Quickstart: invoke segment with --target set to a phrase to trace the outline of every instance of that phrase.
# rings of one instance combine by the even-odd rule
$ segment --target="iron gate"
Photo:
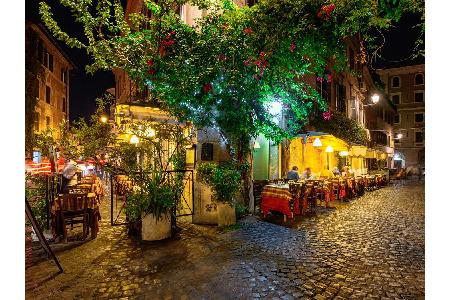
[[[126,197],[133,184],[130,180],[128,180],[125,173],[110,174],[111,223],[112,226],[124,225],[129,224],[123,209],[126,207]],[[163,172],[165,173],[164,180],[171,181],[182,179],[183,187],[179,200],[174,207],[173,215],[177,217],[192,216],[194,211],[194,175],[193,170],[171,170]],[[182,175],[182,178],[178,177]]]

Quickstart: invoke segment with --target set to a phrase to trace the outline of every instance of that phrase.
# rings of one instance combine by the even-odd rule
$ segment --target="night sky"
[[[58,42],[59,45],[75,64],[77,69],[71,72],[70,99],[70,120],[72,121],[81,117],[87,117],[95,112],[95,99],[103,95],[108,88],[114,87],[115,84],[112,72],[97,71],[94,75],[86,74],[85,68],[86,64],[90,63],[90,59],[83,50],[69,48],[64,43]],[[413,64],[424,63],[423,58],[413,60],[409,59],[414,47],[414,43],[419,33],[419,28],[412,27],[420,21],[419,16],[409,15],[405,15],[396,26],[388,32],[384,34],[386,40],[384,46],[381,51],[381,56],[374,61],[372,68],[397,67]],[[85,41],[82,31],[81,25],[75,23],[73,17],[69,14],[67,9],[59,4],[57,0],[47,0],[46,2],[53,8],[54,16],[63,30],[71,36],[77,37],[82,41]],[[38,3],[42,0],[26,0],[26,19],[35,22],[39,22],[40,18],[38,12]]]

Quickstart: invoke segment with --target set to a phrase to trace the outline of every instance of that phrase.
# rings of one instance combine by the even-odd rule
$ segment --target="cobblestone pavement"
[[[140,243],[128,237],[123,227],[110,227],[106,202],[102,204],[103,220],[98,238],[57,255],[64,269],[65,273],[52,276],[57,270],[52,261],[46,261],[26,269],[26,295],[28,299],[197,299],[416,299],[424,298],[424,249],[424,183],[409,182],[380,189],[348,203],[338,203],[334,209],[322,209],[314,216],[310,216],[290,226],[281,226],[252,217],[248,217],[241,221],[241,229],[220,234],[216,228],[184,224],[183,229],[177,238],[162,242],[149,244]]]

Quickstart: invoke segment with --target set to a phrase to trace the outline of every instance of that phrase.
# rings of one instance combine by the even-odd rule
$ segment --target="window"
[[[44,56],[45,52],[44,45],[42,39],[39,38],[38,43],[37,49],[38,53],[38,61],[42,63],[44,62]]]
[[[66,112],[66,99],[64,96],[62,99],[62,112]]]
[[[35,112],[34,115],[34,129],[35,131],[39,131],[39,124],[40,114],[37,112]]]
[[[66,78],[67,74],[66,76],[66,70],[62,69],[61,70],[61,80],[63,83],[67,83]]]
[[[401,93],[395,93],[397,94],[392,94],[391,99],[392,102],[396,105],[400,104],[401,100]]]
[[[394,117],[394,124],[399,124],[400,122],[400,114],[396,114]]]
[[[420,85],[424,84],[424,78],[423,74],[419,73],[420,74],[416,74],[415,77],[415,85]]]
[[[48,67],[51,72],[53,72],[53,55],[52,55],[48,53]]]
[[[415,91],[414,94],[414,102],[420,103],[424,102],[424,92],[422,91]]]
[[[45,95],[46,99],[46,103],[51,104],[51,88],[48,86],[46,86],[46,93]]]
[[[49,128],[51,127],[50,117],[48,116],[46,116],[46,127]]]
[[[415,113],[415,121],[416,123],[420,123],[424,122],[424,114],[422,113]]]
[[[400,78],[401,77],[396,76],[392,77],[391,87],[395,88],[399,88],[400,86]]]
[[[416,132],[415,133],[415,142],[418,143],[423,143],[423,132],[418,131]]]

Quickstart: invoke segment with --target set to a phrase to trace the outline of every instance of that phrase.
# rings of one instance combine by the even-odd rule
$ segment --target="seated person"
[[[311,179],[315,179],[315,177],[311,171],[311,170],[308,166],[303,173],[302,175],[302,179],[311,180]]]
[[[287,179],[290,180],[297,180],[299,179],[298,168],[297,166],[293,166],[292,169],[293,170],[288,171],[287,175]]]
[[[338,167],[334,167],[332,171],[332,172],[334,176],[338,176],[341,175],[340,170],[339,171]]]
[[[345,166],[342,173],[342,177],[352,177],[354,176],[354,172],[347,166]]]

